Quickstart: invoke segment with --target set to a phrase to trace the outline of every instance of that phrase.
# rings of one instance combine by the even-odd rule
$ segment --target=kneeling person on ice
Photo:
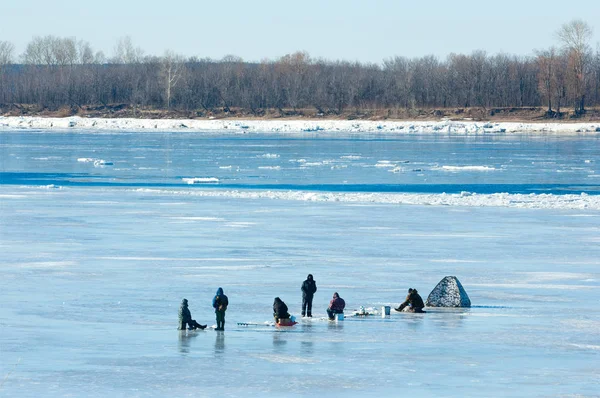
[[[228,298],[223,292],[223,288],[219,287],[214,298],[212,302],[213,307],[215,310],[217,326],[216,330],[224,331],[225,317],[225,312],[228,306]]]
[[[335,292],[327,310],[327,313],[330,320],[333,320],[335,314],[343,314],[343,313],[345,306],[345,301],[341,298],[337,292]]]
[[[290,315],[288,312],[288,308],[286,304],[278,297],[277,296],[274,300],[273,307],[273,315],[276,323],[280,323],[280,320],[288,320],[290,319]]]
[[[185,330],[187,324],[190,330],[194,330],[198,328],[201,329],[205,329],[208,325],[200,325],[197,321],[192,319],[191,313],[188,307],[188,300],[184,298],[182,301],[179,311],[179,330]]]
[[[403,311],[405,307],[409,306],[409,312],[420,313],[424,313],[423,309],[424,307],[424,303],[421,297],[416,289],[410,288],[408,290],[408,294],[404,302],[397,308],[394,310],[399,312]]]

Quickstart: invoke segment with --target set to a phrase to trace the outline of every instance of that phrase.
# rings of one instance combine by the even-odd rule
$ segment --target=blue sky
[[[579,0],[575,2],[508,0],[497,2],[477,0],[438,1],[372,0],[368,1],[342,0],[307,0],[295,2],[269,0],[243,1],[239,0],[221,1],[178,0],[167,1],[145,0],[102,0],[98,2],[84,2],[80,0],[9,0],[1,8],[0,40],[13,42],[19,55],[34,35],[52,35],[74,37],[89,41],[94,49],[104,51],[107,56],[111,56],[119,37],[128,36],[148,54],[159,55],[169,48],[178,53],[218,59],[228,54],[237,55],[248,61],[271,59],[300,50],[308,51],[313,57],[377,63],[396,54],[412,57],[430,54],[443,57],[450,53],[470,53],[475,50],[484,50],[491,54],[502,52],[519,55],[531,54],[533,50],[559,44],[554,34],[562,24],[576,18],[584,19],[594,30],[593,48],[600,39],[600,0]]]

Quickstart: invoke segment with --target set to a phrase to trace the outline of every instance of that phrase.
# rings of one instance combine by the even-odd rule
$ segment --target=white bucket
[[[385,316],[390,316],[391,312],[391,306],[383,306],[381,309],[381,313],[383,318],[387,317]]]
[[[345,320],[344,319],[344,314],[342,313],[337,313],[339,314],[334,314],[335,320],[336,322],[341,321]]]

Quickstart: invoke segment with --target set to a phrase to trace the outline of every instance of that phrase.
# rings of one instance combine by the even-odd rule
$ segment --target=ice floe
[[[258,155],[257,157],[261,158],[270,159],[276,159],[280,157],[281,156],[277,154],[265,153],[267,154]]]
[[[588,195],[584,193],[578,195],[570,194],[564,195],[542,194],[510,194],[506,193],[480,194],[465,192],[457,194],[375,193],[294,191],[278,190],[179,190],[139,188],[135,191],[169,195],[185,195],[207,197],[221,197],[245,199],[262,199],[285,200],[315,202],[339,202],[351,204],[386,204],[411,205],[474,207],[493,207],[543,209],[571,209],[600,210],[600,195]],[[218,178],[211,181],[201,181],[211,179],[186,179],[203,182],[218,182]],[[196,182],[187,182],[191,184]]]
[[[94,166],[97,167],[112,166],[113,164],[113,162],[102,160],[104,159],[96,159],[94,162]]]
[[[494,167],[486,166],[470,165],[472,166],[454,166],[447,165],[437,168],[433,168],[435,169],[439,169],[445,171],[457,172],[458,171],[491,171],[496,170]]]
[[[77,161],[81,163],[93,163],[94,166],[97,167],[111,166],[114,165],[113,162],[104,160],[104,159],[93,158],[89,158],[81,157],[83,158],[78,158]]]
[[[186,182],[186,183],[191,185],[195,184],[212,183],[218,183],[220,179],[213,177],[194,177],[192,178],[182,178],[182,181]]]

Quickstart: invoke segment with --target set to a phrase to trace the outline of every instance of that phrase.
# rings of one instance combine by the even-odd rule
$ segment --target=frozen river
[[[598,204],[600,142],[597,138],[517,137],[394,137],[339,135],[209,135],[181,133],[0,132],[0,396],[590,396],[598,396],[600,383],[600,210]],[[392,313],[391,317],[348,318],[338,323],[320,320],[334,291],[346,300],[348,309],[399,304],[410,286],[418,289],[424,298],[447,274],[459,277],[474,306],[463,310],[431,310],[426,314]],[[285,330],[267,326],[238,326],[236,322],[270,322],[273,297],[280,296],[298,317],[300,310],[300,285],[309,272],[318,281],[312,319]],[[188,298],[193,317],[201,323],[215,324],[210,301],[220,285],[230,299],[225,331],[177,332],[177,312],[181,298]]]

